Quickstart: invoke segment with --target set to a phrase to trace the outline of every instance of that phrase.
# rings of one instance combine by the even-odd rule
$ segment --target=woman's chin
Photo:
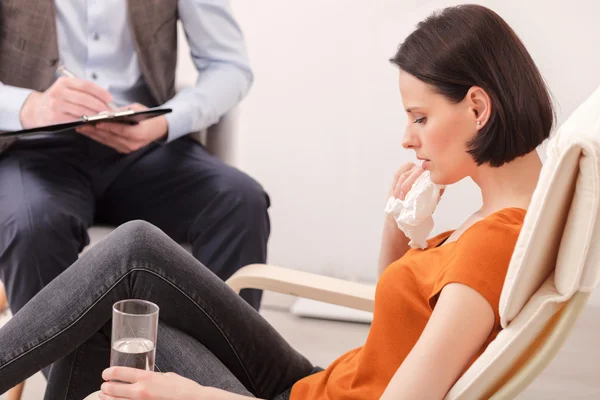
[[[437,174],[435,170],[431,169],[427,169],[430,173],[430,177],[431,181],[435,184],[442,185],[446,184],[441,182],[444,180],[442,178],[444,177],[440,177],[439,174]]]
[[[448,186],[459,182],[468,176],[450,176],[446,174],[437,174],[432,171],[430,175],[430,178],[433,183],[439,185]]]
[[[453,177],[448,175],[448,174],[441,173],[435,168],[429,168],[430,176],[431,181],[435,184],[439,185],[443,185],[445,186],[453,184],[459,181],[461,179],[453,179]]]

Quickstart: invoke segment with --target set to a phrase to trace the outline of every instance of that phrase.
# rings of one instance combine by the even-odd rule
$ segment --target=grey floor
[[[583,313],[576,327],[563,348],[543,374],[518,398],[536,400],[557,399],[581,400],[586,399],[600,399],[600,306],[589,306]],[[317,365],[326,366],[345,351],[361,345],[365,341],[369,326],[361,324],[298,318],[287,311],[289,299],[272,296],[266,296],[262,313],[294,347]],[[27,381],[24,400],[33,400],[42,399],[45,383],[39,373]],[[7,320],[0,318],[0,326]],[[5,396],[0,396],[0,400],[5,400]]]

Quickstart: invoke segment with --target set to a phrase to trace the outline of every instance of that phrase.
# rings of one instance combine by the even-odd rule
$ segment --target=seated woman
[[[52,362],[47,391],[47,399],[80,399],[102,386],[102,399],[239,399],[256,397],[266,399],[440,399],[501,330],[497,306],[508,265],[542,166],[535,149],[549,134],[554,119],[549,93],[530,55],[511,28],[494,12],[478,5],[450,7],[425,19],[403,43],[391,61],[399,67],[399,87],[408,121],[402,144],[424,162],[420,168],[409,163],[399,167],[390,192],[401,199],[425,168],[435,183],[449,185],[469,177],[481,188],[482,206],[457,229],[430,238],[427,249],[411,249],[391,218],[385,221],[379,265],[381,274],[376,293],[374,319],[366,344],[341,356],[324,371],[315,367],[294,349],[257,313],[206,268],[155,227],[143,222],[132,222],[121,227],[87,253],[35,297],[0,330],[0,393]],[[109,366],[111,307],[117,301],[130,298],[147,299],[161,307],[156,364],[161,373]]]

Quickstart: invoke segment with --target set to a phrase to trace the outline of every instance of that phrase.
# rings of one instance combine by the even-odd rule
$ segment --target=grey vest
[[[56,28],[56,18],[54,0],[0,0],[0,81],[6,84],[41,91],[48,89],[55,79],[59,59]],[[136,48],[142,75],[156,103],[161,105],[175,95],[175,72],[177,57],[177,23],[178,17],[177,0],[128,0],[129,25]]]

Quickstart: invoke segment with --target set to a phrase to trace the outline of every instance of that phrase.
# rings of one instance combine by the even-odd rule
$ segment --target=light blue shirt
[[[173,109],[172,113],[166,115],[169,131],[168,142],[188,133],[199,131],[215,123],[244,97],[249,89],[253,79],[241,31],[230,11],[228,0],[178,0],[178,13],[189,43],[192,59],[199,73],[195,86],[183,89],[163,105]],[[128,22],[127,0],[56,0],[57,37],[61,63],[76,76],[92,81],[105,88],[113,95],[115,103],[120,106],[136,102],[149,106],[154,105],[149,91],[143,79]],[[0,84],[0,130],[21,130],[20,110],[31,90]]]

